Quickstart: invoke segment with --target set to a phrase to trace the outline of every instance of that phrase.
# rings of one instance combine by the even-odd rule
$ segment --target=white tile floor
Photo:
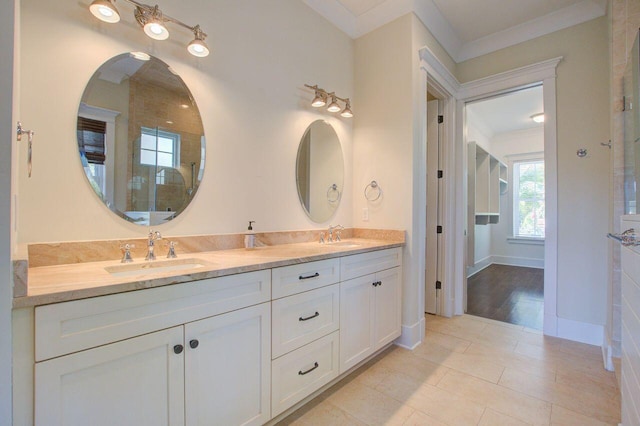
[[[604,370],[599,347],[544,336],[538,331],[482,318],[465,315],[450,319],[428,316],[425,342],[413,351],[392,347],[279,423],[285,425],[498,425],[617,425],[620,421],[620,395],[614,373]]]

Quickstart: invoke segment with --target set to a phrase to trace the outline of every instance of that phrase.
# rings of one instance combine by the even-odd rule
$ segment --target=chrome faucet
[[[338,225],[334,226],[330,225],[328,229],[328,243],[332,243],[334,241],[333,238],[333,231],[337,229],[337,236],[336,241],[340,241],[340,231],[345,229],[342,225]]]
[[[161,232],[157,231],[150,230],[148,237],[148,251],[145,260],[149,261],[156,260],[156,257],[154,251],[155,241],[160,240],[162,239]]]

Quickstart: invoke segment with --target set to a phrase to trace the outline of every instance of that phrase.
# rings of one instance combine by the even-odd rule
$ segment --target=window
[[[155,129],[142,127],[141,133],[140,164],[161,167],[177,167],[179,164],[180,135],[178,134]]]
[[[156,184],[162,185],[167,183],[166,168],[175,168],[179,167],[180,134],[178,134],[151,128],[141,127],[140,164],[156,167]]]
[[[545,202],[544,161],[540,160],[533,160],[514,163],[513,171],[514,179],[513,215],[514,237],[535,238],[544,238],[545,234]]]
[[[106,122],[87,118],[79,116],[77,122],[77,138],[82,162],[90,182],[98,194],[106,194],[106,172],[105,168],[106,154],[105,142],[106,140]]]

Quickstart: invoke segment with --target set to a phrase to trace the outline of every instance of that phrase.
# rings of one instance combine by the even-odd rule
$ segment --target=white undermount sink
[[[345,248],[352,248],[359,247],[362,245],[361,244],[353,242],[347,241],[341,241],[337,242],[327,243],[324,245],[327,247],[335,246]]]
[[[176,258],[178,259],[165,260],[147,261],[135,263],[128,263],[110,266],[104,268],[110,275],[117,277],[122,277],[152,274],[156,274],[196,269],[212,265],[211,263],[195,258]]]

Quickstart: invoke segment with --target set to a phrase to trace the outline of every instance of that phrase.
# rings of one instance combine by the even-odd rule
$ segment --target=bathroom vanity
[[[19,360],[16,371],[24,383],[33,383],[33,389],[16,389],[20,409],[33,412],[36,425],[190,424],[263,424],[287,414],[304,400],[335,381],[393,342],[400,334],[402,241],[354,239],[335,244],[301,243],[263,247],[253,250],[237,249],[185,254],[183,264],[192,269],[140,269],[125,275],[117,260],[42,267],[29,269],[30,295],[14,299],[15,332],[34,334],[16,349]]]

